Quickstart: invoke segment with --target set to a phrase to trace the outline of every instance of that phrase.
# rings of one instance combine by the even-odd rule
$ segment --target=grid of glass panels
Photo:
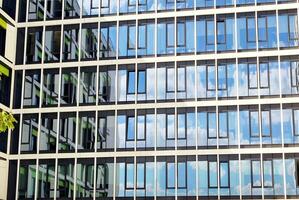
[[[159,199],[163,200],[178,199],[247,199],[297,198],[299,189],[299,154],[277,152],[293,152],[299,145],[299,103],[293,103],[298,96],[299,64],[298,53],[293,52],[299,47],[298,1],[292,0],[87,0],[19,0],[16,60],[16,66],[13,94],[13,108],[18,109],[16,116],[19,123],[10,138],[9,153],[20,160],[10,160],[9,195],[21,199]],[[265,152],[266,147],[276,152],[257,154],[256,150]],[[258,51],[262,53],[257,57],[251,57]],[[150,57],[158,60],[146,62]],[[236,12],[224,8],[236,8]],[[204,59],[192,58],[196,55]]]
[[[113,193],[116,199],[132,198],[136,195],[136,198],[159,199],[174,199],[175,194],[180,199],[187,198],[194,199],[207,197],[216,198],[220,196],[224,198],[252,198],[256,199],[267,198],[284,198],[284,194],[287,193],[287,197],[294,198],[298,193],[298,186],[295,181],[298,180],[298,154],[287,154],[280,154],[244,154],[240,156],[238,154],[222,155],[205,155],[141,157],[97,158],[59,159],[44,159],[20,161],[19,174],[18,198],[26,199],[35,197],[40,198],[52,198],[63,199],[83,198],[90,199],[94,198],[101,199],[113,199]]]

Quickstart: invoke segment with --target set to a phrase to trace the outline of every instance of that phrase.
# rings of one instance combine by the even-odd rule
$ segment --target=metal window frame
[[[247,71],[248,87],[250,89],[258,89],[258,75],[257,64],[255,63],[247,63]],[[256,75],[256,86],[250,86],[252,85],[250,79],[251,81],[250,76],[250,66],[253,66],[251,65],[255,65]]]
[[[126,115],[126,142],[136,141],[135,140],[136,136],[135,135],[135,116],[133,115]],[[132,138],[127,137],[129,136],[129,123],[130,119],[132,119],[133,117],[134,123],[133,121],[134,129],[133,138]]]
[[[181,66],[177,66],[177,82],[176,80],[177,88],[177,92],[186,92],[187,90],[187,71],[186,67],[188,66],[182,65]],[[184,82],[182,83],[180,82],[179,84],[179,70],[182,69],[183,69],[184,77]],[[180,88],[179,85],[183,85],[183,89],[178,89]]]
[[[210,139],[217,139],[217,130],[216,132],[217,128],[217,124],[215,121],[215,127],[216,135],[214,136],[210,136],[210,128],[209,123],[210,115],[214,114],[215,116],[215,120],[217,120],[217,115],[215,111],[208,111],[206,112],[207,116],[207,137],[208,135],[207,139],[209,140]]]
[[[182,20],[177,20],[177,22],[176,27],[177,25],[176,36],[177,37],[176,40],[177,45],[176,43],[177,48],[181,48],[179,47],[184,48],[182,47],[186,48],[187,42],[186,35],[187,37],[187,23],[186,25],[187,20],[185,18],[184,20],[180,19]],[[179,35],[178,31],[181,29],[179,29],[179,25],[183,25],[183,34],[184,32],[183,44],[180,44],[179,41]]]
[[[127,95],[135,95],[136,90],[135,85],[136,82],[135,77],[136,73],[134,68],[133,70],[126,70],[127,76],[127,88],[126,86],[127,91]],[[132,72],[133,73],[134,81],[133,88],[134,86],[134,91],[132,92],[129,91],[130,81],[130,77]]]
[[[219,133],[218,138],[221,139],[228,139],[229,137],[229,115],[228,110],[224,111],[218,110],[218,120],[219,118],[218,123],[218,135]],[[226,134],[225,136],[221,136],[220,131],[220,122],[221,122],[220,118],[220,114],[225,114],[226,116],[225,115],[226,121]]]
[[[273,160],[271,159],[265,159],[267,160],[263,160],[263,188],[274,188],[274,173]],[[266,170],[265,166],[265,162],[264,164],[265,161],[270,162],[271,162],[271,185],[269,186],[265,186],[265,168]]]
[[[227,88],[228,82],[228,75],[227,64],[223,64],[219,63],[217,67],[217,90],[220,91],[224,91],[228,90],[228,86]],[[223,66],[225,70],[225,74],[223,74],[224,76],[225,82],[224,80],[225,84],[225,87],[220,87],[219,82],[220,84],[220,78],[219,74],[222,74],[220,73],[219,72],[219,68],[223,68]]]
[[[185,112],[179,113],[178,111],[177,116],[177,129],[179,129],[179,115],[183,115],[184,117],[184,126],[185,124],[184,129],[184,135],[183,137],[179,137],[179,131],[177,131],[177,140],[187,140],[187,127],[188,129],[187,124],[187,112]]]
[[[170,31],[171,30],[169,30],[171,25],[173,26],[173,30],[175,29],[175,24],[173,22],[169,21],[168,21],[165,23],[166,27],[166,46],[167,50],[169,48],[174,48],[175,46],[175,40],[174,42],[175,38],[175,34],[174,32],[172,33],[173,35],[173,41],[169,41],[172,39],[168,38]],[[172,43],[174,44],[171,44]]]
[[[293,131],[293,136],[297,137],[298,135],[299,137],[299,130],[298,132],[299,128],[299,123],[296,122],[299,122],[299,118],[295,116],[298,116],[299,116],[299,109],[292,109],[292,119],[293,127],[292,125]],[[297,115],[296,114],[296,112],[298,112]],[[298,118],[297,120],[294,118]]]
[[[252,113],[257,113],[259,119],[259,114],[258,110],[249,110],[249,125],[250,137],[259,138],[260,136],[260,134],[258,130],[258,135],[252,134]],[[259,126],[259,120],[258,122],[258,128]]]
[[[127,29],[127,51],[134,50],[136,49],[136,39],[134,38],[133,42],[132,40],[133,43],[130,43],[131,31],[135,30],[133,31],[135,31],[135,36],[136,38],[136,24],[131,24],[133,23],[129,24],[126,25]],[[133,30],[131,30],[132,28]]]
[[[215,26],[214,19],[206,19],[204,20],[205,22],[205,35],[206,45],[215,45],[215,40],[214,38],[211,43],[210,41],[209,43],[208,36],[209,38],[208,32],[209,26],[208,28],[208,23],[212,23],[214,32],[214,35],[213,35],[215,39],[215,27],[213,26]]]
[[[128,184],[128,165],[130,165],[128,164],[133,165],[133,175],[135,170],[134,162],[125,162],[125,190],[134,190],[134,187],[135,183],[134,182],[132,183],[133,185],[132,187],[129,187]],[[133,181],[134,181],[134,177],[133,176]]]
[[[264,137],[272,138],[272,117],[271,110],[262,110],[260,111],[261,113],[260,112],[261,118],[261,136]],[[269,127],[268,127],[270,132],[268,133],[270,134],[264,134],[263,127],[263,113],[265,113],[265,112],[269,113],[267,114],[269,118]]]
[[[299,30],[298,30],[297,31],[297,36],[295,35],[296,33],[295,31],[294,36],[293,38],[291,35],[291,30],[290,17],[294,17],[295,19],[295,23],[297,18],[297,29],[298,29],[298,22],[298,18],[297,14],[289,14],[287,15],[288,17],[288,21],[287,19],[288,23],[288,40],[291,41],[295,41],[295,43],[298,39],[298,34]],[[296,29],[296,26],[293,28]]]
[[[216,91],[216,82],[217,76],[216,74],[218,70],[217,70],[215,65],[206,65],[206,88],[207,86],[206,90],[209,91]],[[214,68],[214,73],[215,85],[212,89],[210,86],[209,82],[210,78],[209,73],[210,75],[209,71],[209,68]]]
[[[219,179],[219,183],[221,190],[222,188],[229,189],[230,187],[230,166],[229,161],[219,161],[219,177],[221,177],[220,181]],[[227,171],[228,169],[227,174],[227,181],[228,185],[227,186],[223,186],[221,182],[221,179],[223,179],[221,171],[222,171],[221,168],[221,164],[223,163],[227,164]]]
[[[147,70],[145,69],[143,70],[137,70],[137,95],[140,94],[146,94],[147,84]],[[139,92],[139,85],[140,87],[139,83],[140,73],[142,73],[143,71],[145,76],[143,77],[145,78],[144,81],[144,90],[143,92]]]
[[[148,33],[147,31],[148,27],[146,26],[149,24],[145,23],[141,23],[139,24],[138,25],[138,50],[146,50],[147,48]],[[140,40],[140,33],[143,31],[140,31],[140,27],[144,27],[144,45],[141,45]]]
[[[137,124],[136,129],[137,127],[136,131],[137,129],[136,137],[136,141],[146,141],[147,136],[146,131],[147,125],[146,121],[147,117],[146,116],[148,115],[144,114],[141,114],[137,115]],[[139,117],[142,116],[144,117],[144,131],[143,129],[144,133],[143,136],[144,136],[143,138],[139,138],[138,135],[138,129],[139,131],[138,126],[139,122],[138,121],[138,117]]]
[[[260,89],[267,89],[265,88],[269,89],[270,87],[270,71],[269,62],[260,62],[259,65],[259,74],[261,74],[261,69],[261,65],[266,65],[267,75],[267,84],[266,86],[262,86],[262,81],[261,77],[262,79],[261,75],[259,77]]]
[[[146,188],[146,182],[147,184],[146,179],[146,161],[142,162],[136,162],[136,190],[145,190]],[[140,187],[138,183],[139,183],[138,178],[138,165],[143,165],[143,173],[144,171],[143,176],[143,181],[144,179],[143,183],[143,186]]]
[[[227,36],[226,32],[227,34],[226,27],[226,18],[220,18],[216,20],[217,30],[217,38],[216,36],[217,41],[217,45],[223,45],[227,43]],[[219,41],[219,37],[220,37],[218,34],[219,29],[219,25],[220,23],[222,24],[223,22],[224,30],[224,41]]]
[[[211,161],[213,160],[207,160],[208,166],[208,188],[211,189],[217,189],[218,187],[218,173],[217,160],[213,161],[215,160]],[[211,173],[210,172],[210,163],[216,163],[216,186],[212,186],[211,183],[211,181],[210,174],[213,174]]]
[[[261,160],[253,159],[255,160],[250,160],[251,168],[251,188],[262,188],[262,173],[263,173],[261,169]],[[259,179],[260,185],[255,185],[255,182],[253,180],[253,162],[258,162],[259,164],[259,173],[260,171],[259,175]]]
[[[185,191],[188,187],[188,180],[187,182],[188,176],[188,168],[187,161],[177,161],[177,187],[178,191],[180,189],[185,189]],[[183,185],[185,186],[179,186],[179,182],[180,180],[178,179],[179,175],[179,170],[180,172],[179,168],[179,164],[182,163],[185,165],[185,171],[183,172],[185,177],[184,181],[183,179],[184,183]]]
[[[299,63],[296,61],[290,61],[290,75],[291,83],[291,87],[295,87],[297,89],[299,86]],[[293,74],[294,73],[293,70],[295,71],[295,75]],[[295,66],[295,69],[293,69],[294,67],[292,66]],[[293,75],[294,76],[295,76],[295,80],[294,79]],[[294,85],[294,81],[296,82]]]
[[[171,77],[173,77],[174,81],[173,79],[173,86],[175,83],[174,84],[175,80],[175,77],[171,76],[169,74],[168,70],[174,70],[174,76],[175,74],[175,67],[173,66],[166,66],[164,67],[166,70],[166,75],[165,73],[166,77],[166,94],[171,93],[175,93],[175,88],[174,86],[173,90],[169,88],[169,84],[168,83],[169,79],[171,79]],[[171,83],[170,85],[172,85]]]
[[[269,36],[268,31],[268,16],[266,15],[260,15],[262,16],[258,16],[257,19],[258,29],[257,27],[258,31],[257,29],[258,35],[258,40],[259,44],[261,42],[268,42],[268,34]],[[260,18],[265,19],[265,23],[262,24],[265,25],[265,33],[266,31],[265,35],[266,33],[265,37],[266,35],[265,39],[261,39],[260,35],[259,32],[260,34],[259,28],[260,30],[259,24],[259,20],[262,19]]]
[[[166,118],[166,141],[171,140],[175,140],[175,116],[176,118],[175,113],[165,113],[166,117],[165,120]],[[168,135],[169,131],[168,126],[169,122],[168,117],[170,116],[173,115],[174,121],[174,125],[173,129],[174,129],[173,137],[169,137],[169,133]]]
[[[251,40],[250,37],[251,34],[249,32],[249,20],[253,20],[254,22],[255,28],[256,30],[255,20],[255,16],[246,16],[246,39],[247,43],[256,43],[256,34],[255,36],[256,31],[254,34],[254,40]]]
[[[176,182],[175,179],[176,172],[175,171],[176,171],[175,168],[176,168],[175,163],[176,162],[172,161],[167,160],[166,162],[165,160],[166,168],[165,166],[166,172],[166,190],[171,189],[175,189]],[[169,184],[170,180],[169,182],[169,172],[168,174],[169,170],[168,171],[169,167],[169,164],[173,164],[174,169],[174,174],[172,176],[174,177],[174,181],[173,186]]]

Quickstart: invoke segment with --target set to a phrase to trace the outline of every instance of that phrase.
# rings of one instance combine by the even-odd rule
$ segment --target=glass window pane
[[[128,94],[134,94],[135,92],[135,72],[133,71],[129,71],[128,74],[128,89],[127,87]]]
[[[168,189],[173,188],[175,188],[175,167],[174,163],[167,163],[167,187]]]
[[[138,87],[137,85],[138,89],[138,94],[142,94],[145,93],[146,85],[146,72],[144,71],[138,71]]]
[[[209,162],[209,187],[212,188],[216,187],[218,186],[217,181],[217,162]]]
[[[178,165],[178,178],[177,176],[178,182],[178,187],[179,189],[184,188],[188,187],[187,186],[187,179],[186,181],[187,177],[186,174],[187,170],[186,166],[186,162],[179,162]]]
[[[220,162],[220,187],[229,187],[229,166],[228,162]]]
[[[251,162],[252,168],[252,186],[255,187],[261,187],[261,176],[260,161],[253,161]]]
[[[134,131],[135,133],[135,118],[133,117],[128,117],[127,122],[127,141],[131,141],[134,140],[135,136]]]

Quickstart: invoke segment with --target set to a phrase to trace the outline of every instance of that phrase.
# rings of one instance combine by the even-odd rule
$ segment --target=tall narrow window
[[[167,84],[166,82],[167,86],[167,92],[174,92],[175,88],[175,77],[174,68],[168,67],[167,69],[166,67]]]
[[[214,20],[206,20],[206,44],[209,45],[214,45],[215,41],[214,34],[215,30],[214,29]]]
[[[129,141],[134,141],[135,137],[135,117],[131,116],[128,116],[127,119],[127,129],[126,140]]]
[[[209,188],[217,188],[218,184],[217,175],[217,162],[213,161],[209,161],[208,164],[208,171],[209,177],[208,182]]]
[[[263,88],[269,88],[269,64],[267,63],[260,63],[259,68],[260,66],[260,87]]]
[[[179,67],[177,70],[177,74],[178,72],[177,77],[178,75],[177,84],[177,91],[180,92],[185,92],[186,90],[186,81],[187,83],[186,76],[186,67]]]
[[[127,34],[128,38],[128,42],[127,46],[128,44],[128,49],[131,50],[129,49],[134,50],[135,48],[135,42],[136,38],[135,40],[136,29],[135,25],[129,25],[128,28],[128,36]]]
[[[178,22],[177,25],[177,47],[185,47],[186,45],[186,22]]]
[[[256,36],[255,29],[255,18],[253,17],[247,17],[246,20],[246,27],[247,35],[246,33],[247,38],[247,42],[255,42],[256,40],[255,34]]]
[[[263,184],[265,188],[269,188],[273,187],[273,161],[271,160],[264,160],[263,163],[263,172],[264,170],[263,176],[264,174],[263,179],[263,183],[265,184]]]
[[[135,94],[135,71],[128,71],[128,75],[127,80],[128,78],[127,89],[127,93],[130,94]]]
[[[208,117],[208,138],[215,138],[217,137],[216,128],[216,113],[214,112],[209,112],[207,113]]]
[[[257,89],[258,85],[257,70],[257,65],[255,64],[248,64],[248,82],[249,86],[248,84],[249,89]]]
[[[261,181],[261,170],[260,161],[252,160],[251,163],[251,169],[252,167],[251,171],[252,175],[251,173],[251,179],[252,187],[255,188],[260,188],[262,186]]]
[[[175,118],[174,114],[167,114],[167,139],[170,140],[174,140],[175,138],[175,129],[174,124]]]
[[[293,110],[293,125],[294,123],[293,127],[294,131],[293,129],[293,133],[295,136],[299,136],[299,110]]]
[[[166,26],[166,44],[167,48],[175,47],[174,46],[174,24],[172,23],[167,23]]]
[[[215,66],[207,66],[207,90],[212,91],[216,90],[216,77]]]
[[[186,124],[187,126],[187,121],[186,114],[184,113],[180,113],[182,114],[178,114],[178,140],[182,139],[186,139],[187,138],[186,134],[187,130],[186,132],[187,127]]]
[[[299,87],[299,63],[298,64],[295,62],[291,62],[290,65],[290,71],[291,77],[290,75],[291,81],[291,86],[293,87],[297,87],[295,88]]]
[[[144,115],[139,115],[137,118],[137,140],[140,141],[145,140],[146,138],[146,116]]]
[[[174,189],[175,187],[175,164],[171,162],[167,162],[167,166],[166,168],[167,172],[166,174],[167,178],[166,183],[167,181],[166,188],[169,189]]]
[[[219,112],[219,121],[218,119],[219,127],[219,137],[222,138],[227,138],[228,136],[228,114],[225,110],[224,112]]]
[[[250,133],[251,137],[259,137],[259,126],[258,111],[249,111],[249,115],[250,119],[249,117],[250,122],[249,120],[250,126]]]
[[[145,70],[141,70],[139,71],[138,72],[138,77],[137,90],[138,94],[145,94],[146,90],[146,72]]]
[[[262,117],[261,121],[262,125],[261,124],[262,128],[262,136],[265,137],[270,137],[271,135],[271,111],[267,110],[268,111],[261,111],[261,119]]]
[[[265,16],[261,17],[259,17],[258,20],[258,40],[259,42],[263,42],[267,41],[267,34],[268,36],[267,29],[268,31],[267,24],[267,17]]]
[[[218,21],[217,22],[217,44],[225,44],[226,42],[226,27],[225,20],[220,20]]]
[[[138,26],[138,49],[146,49],[147,39],[147,26],[146,24],[142,24]]]
[[[225,65],[219,65],[218,68],[218,90],[226,90],[227,88],[227,66]]]
[[[298,20],[297,15],[288,15],[288,26],[289,40],[298,40]]]
[[[137,174],[136,172],[137,178],[137,182],[136,189],[145,189],[146,179],[145,172],[146,174],[145,169],[145,163],[137,163]]]
[[[229,163],[227,162],[220,162],[219,166],[220,170],[219,168],[220,176],[220,187],[223,188],[228,188],[229,186],[230,174],[229,167]]]
[[[126,177],[125,184],[125,189],[134,189],[134,164],[132,163],[127,163],[125,164],[126,168],[126,172],[125,177]]]
[[[178,162],[177,167],[178,172],[177,173],[178,189],[187,189],[187,165],[186,167],[187,163],[185,162]]]

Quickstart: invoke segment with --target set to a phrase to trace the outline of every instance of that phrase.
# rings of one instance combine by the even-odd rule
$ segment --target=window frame
[[[147,84],[147,75],[146,71],[148,70],[145,69],[143,70],[138,70],[137,73],[137,94],[146,94]],[[141,92],[139,91],[140,87],[140,73],[144,73],[144,91]]]
[[[257,19],[258,29],[257,27],[258,31],[257,29],[258,35],[258,40],[259,44],[261,42],[267,42],[268,40],[268,16],[266,15],[261,15],[263,16],[258,16]],[[260,37],[260,33],[259,28],[260,30],[259,24],[259,20],[261,19],[265,19],[265,22],[262,24],[265,25],[265,32],[266,36],[265,34],[265,40],[264,37]]]
[[[258,129],[258,135],[253,134],[252,129],[252,113],[257,113],[257,117],[259,118],[259,113],[258,111],[254,110],[249,110],[249,127],[250,137],[259,138],[260,136],[260,132]],[[259,125],[259,120],[258,118],[258,127]]]
[[[166,170],[166,190],[171,189],[175,189],[175,174],[176,176],[175,170],[176,172],[175,167],[176,169],[175,164],[175,162],[171,161],[166,161],[166,168],[165,166]],[[171,176],[169,173],[170,164],[172,164],[174,169],[174,174],[172,175],[174,178],[174,182],[172,187],[172,184],[169,184],[170,180],[169,182],[169,175]]]
[[[217,74],[215,65],[207,65],[206,68],[207,68],[206,71],[207,75],[206,73],[206,88],[207,86],[206,90],[209,91],[213,92],[216,91],[216,79],[217,77],[216,72]],[[215,81],[214,86],[212,89],[209,83],[211,79],[212,80],[210,76],[208,75],[210,74],[209,71],[210,68],[213,68],[214,71],[213,76]]]
[[[147,31],[148,27],[146,26],[149,24],[145,23],[142,23],[138,24],[138,43],[137,47],[138,45],[138,50],[146,50],[147,48],[148,33]],[[142,46],[140,46],[141,42],[140,41],[140,33],[142,33],[143,31],[140,31],[140,28],[143,27],[145,28],[141,30],[144,30],[144,34],[143,32],[144,36],[144,40]]]
[[[267,159],[268,160],[263,160],[263,187],[266,188],[274,188],[274,171],[273,164],[273,160]],[[271,169],[270,167],[271,171],[271,185],[269,185],[269,186],[265,184],[265,168],[266,170],[265,166],[265,162],[270,162],[271,164]]]
[[[230,187],[230,168],[229,161],[219,161],[219,177],[222,177],[221,168],[221,164],[227,164],[227,186],[222,186],[221,178],[219,182],[220,188],[224,188],[229,189]]]
[[[272,117],[271,110],[261,110],[261,121],[260,119],[261,123],[261,136],[263,137],[267,137],[272,138]],[[269,130],[269,134],[264,134],[263,119],[263,113],[266,113],[264,112],[269,113],[266,115],[270,118],[268,118],[269,120],[269,128],[268,126]]]
[[[173,113],[166,113],[166,141],[171,140],[175,140],[175,114]],[[169,127],[168,129],[169,123],[169,117],[170,117],[173,116],[174,124],[173,123],[174,128],[173,126],[174,133],[173,131],[173,137],[171,136],[170,138],[169,135]]]
[[[257,64],[255,63],[248,63],[247,66],[247,71],[248,87],[250,89],[258,89],[258,84],[259,86],[258,81],[258,77]],[[250,67],[252,66],[255,65],[256,79],[256,86],[250,86],[252,85],[250,79],[251,81]]]
[[[246,19],[246,42],[249,43],[256,43],[256,35],[254,35],[254,40],[252,40],[250,39],[250,35],[251,35],[249,31],[249,25],[248,27],[249,23],[249,20],[252,20],[253,18],[255,27],[256,30],[255,20],[255,17],[253,16],[247,16]]]
[[[146,179],[146,162],[136,162],[136,190],[145,190],[146,188],[146,182],[147,184]],[[138,165],[142,165],[143,167],[143,186],[139,187],[138,184],[139,186],[138,182],[139,184],[138,177],[139,179],[138,174],[139,174],[138,171]]]
[[[180,137],[178,129],[177,132],[177,140],[186,140],[187,138],[187,112],[182,112],[184,113],[177,113],[177,129],[181,128],[179,126],[179,115],[182,115],[184,118],[184,133],[183,137]]]
[[[125,162],[125,190],[134,190],[134,183],[135,185],[134,176],[133,179],[132,187],[129,187],[128,184],[129,179],[127,178],[129,177],[128,174],[128,165],[133,165],[133,173],[134,175],[134,170],[135,166],[134,168],[134,163],[129,162]]]
[[[261,161],[256,159],[254,160],[250,160],[251,168],[251,187],[254,188],[262,188],[262,174],[261,165]],[[256,162],[258,162],[259,166],[259,172],[258,177],[259,175],[259,180],[258,180],[260,184],[259,185],[255,185],[253,174],[253,164]]]
[[[218,64],[217,69],[217,90],[220,91],[226,91],[228,88],[228,74],[227,65],[225,64]],[[220,78],[224,78],[225,79],[224,84],[225,82],[225,87],[220,87],[219,82],[220,84]],[[219,73],[220,68],[223,68],[225,70],[225,74]],[[221,76],[224,75],[223,77]]]
[[[297,30],[298,28],[298,20],[299,22],[297,14],[291,14],[291,13],[287,15],[288,17],[288,40],[290,41],[294,41],[295,43],[298,39],[298,34],[297,32],[297,37],[294,33],[294,37],[290,36],[292,35],[291,33],[291,29],[290,18],[293,17],[296,19],[297,19]],[[293,28],[296,29],[296,26]],[[295,32],[296,34],[296,30],[294,30]],[[296,23],[296,20],[295,21]],[[297,31],[298,33],[298,30]]]
[[[207,137],[208,135],[207,139],[217,139],[217,125],[215,120],[215,131],[216,131],[215,136],[211,136],[210,133],[210,122],[209,124],[210,120],[210,116],[212,117],[214,117],[210,115],[215,115],[215,119],[216,121],[217,119],[216,112],[214,111],[209,111],[205,112],[207,113]]]
[[[187,88],[187,71],[186,66],[177,66],[177,84],[176,82],[177,86],[177,92],[186,92]],[[179,84],[179,70],[181,70],[182,68],[184,75],[184,81],[182,85],[181,81]],[[183,88],[180,88],[180,86],[182,86],[183,84]]]
[[[214,45],[215,43],[215,26],[214,19],[206,19],[205,22],[205,33],[206,45]],[[214,38],[213,41],[209,42],[210,40],[208,39],[209,37],[208,33],[210,32],[208,31],[209,29],[208,23],[212,23],[213,27],[214,34]]]
[[[299,109],[292,109],[292,117],[293,127],[292,125],[293,132],[293,136],[297,136],[295,137],[299,136],[299,115]],[[298,117],[295,117],[297,116],[298,116]],[[295,118],[298,118],[298,119],[297,119]]]
[[[227,38],[226,29],[227,31],[226,24],[226,19],[224,18],[222,19],[217,19],[216,23],[217,27],[217,45],[223,45],[227,43]],[[221,24],[223,23],[224,28],[223,32],[224,30],[224,41],[220,41],[219,43],[219,37],[220,37],[218,33],[220,32],[218,31],[222,29],[219,29],[219,25],[221,22]]]
[[[168,26],[174,26],[172,27],[174,31],[175,27],[175,26],[174,22],[168,21],[165,23],[166,27],[166,46],[167,50],[169,48],[173,48],[175,47],[175,43],[174,38],[175,37],[174,34],[175,34],[173,31],[172,35],[173,33],[173,41],[171,41],[171,38],[167,37],[171,35],[168,35],[172,33],[171,32],[169,29],[172,29]]]
[[[188,176],[188,170],[187,170],[188,168],[187,161],[177,161],[177,180],[178,178],[177,183],[177,187],[178,191],[180,189],[186,189],[184,190],[188,189],[188,180],[187,182]],[[183,185],[185,186],[179,186],[179,180],[180,182],[179,175],[179,171],[180,173],[179,166],[180,162],[182,164],[184,164],[185,169],[183,173],[184,173],[185,180],[184,178],[183,182],[184,181]]]
[[[127,91],[127,95],[135,95],[136,90],[135,88],[136,82],[135,77],[136,79],[136,74],[135,70],[127,70],[127,88],[126,86]],[[133,90],[135,91],[131,91],[130,87],[132,83],[131,84],[131,80],[130,78],[132,74],[133,72],[134,81]]]
[[[135,116],[133,115],[127,115],[126,118],[126,142],[136,141],[135,140],[136,136],[135,135]],[[130,136],[129,131],[130,128],[129,127],[130,120],[132,120],[132,118],[134,122],[133,123],[134,129],[133,138],[128,137]]]
[[[136,28],[136,24],[135,24],[129,23],[131,24],[127,24],[127,51],[134,50],[136,50]],[[135,32],[134,35],[135,35],[132,45],[130,42],[131,35],[132,31]]]
[[[176,44],[177,42],[176,47],[179,48],[186,48],[187,42],[186,35],[187,37],[187,23],[186,25],[187,19],[184,20],[179,20],[177,21],[177,25],[176,29],[177,27],[176,33],[177,31],[176,37],[177,35],[176,40]],[[179,36],[180,36],[179,32],[180,28],[179,29],[180,25],[183,25],[183,44],[180,44]],[[180,0],[176,0],[178,1]]]
[[[146,124],[147,125],[146,121],[147,119],[146,114],[141,114],[137,115],[137,122],[136,131],[137,129],[136,137],[136,141],[146,141],[147,136],[146,132],[147,128]],[[138,123],[139,124],[138,118],[140,117],[144,117],[144,122],[143,127],[144,125],[143,132],[143,138],[139,138],[138,136],[140,135],[138,133],[139,131]]]
[[[208,188],[211,189],[217,189],[218,187],[218,167],[216,159],[215,161],[213,160],[209,160],[207,161],[208,163]],[[216,182],[216,186],[213,185],[212,187],[211,183],[211,174],[213,174],[209,172],[211,172],[211,168],[210,167],[211,163],[215,163],[216,165],[216,180],[217,178]]]
[[[228,111],[218,111],[218,138],[221,139],[228,139],[229,137],[229,115]],[[226,123],[226,135],[224,135],[224,136],[219,133],[221,133],[220,130],[220,122],[221,122],[220,118],[220,114],[224,114],[225,115]]]
[[[259,75],[260,73],[259,79],[259,83],[260,89],[269,89],[270,87],[270,74],[269,63],[267,62],[260,62],[259,65]],[[262,68],[261,67],[262,65],[266,65],[267,80],[267,84],[268,85],[264,86],[261,84],[263,83],[261,73],[262,75],[261,70]]]

